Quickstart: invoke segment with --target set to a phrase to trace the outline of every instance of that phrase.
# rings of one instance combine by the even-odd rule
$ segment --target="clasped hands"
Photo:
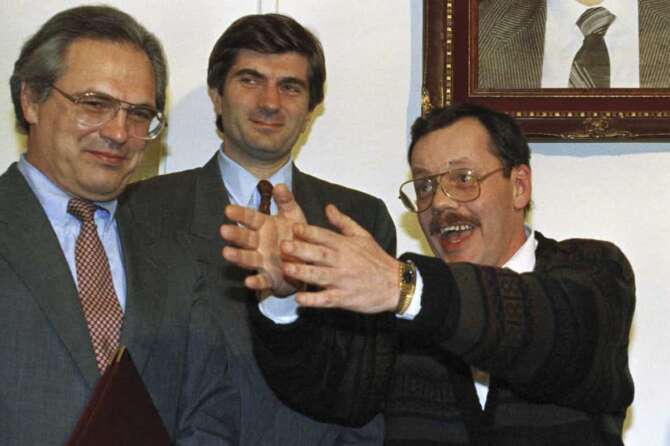
[[[279,297],[295,294],[296,302],[303,307],[337,308],[364,313],[376,313],[396,310],[400,291],[398,280],[399,262],[383,250],[369,233],[349,217],[330,204],[324,209],[328,220],[340,233],[307,224],[302,210],[286,186],[280,183],[274,187],[273,195],[278,207],[278,215],[269,216],[243,206],[231,205],[226,207],[225,214],[234,224],[222,225],[220,231],[222,238],[232,244],[223,248],[223,257],[230,262],[244,268],[257,271],[245,279],[245,286],[250,289],[270,293]],[[306,290],[300,284],[314,285],[318,290]]]

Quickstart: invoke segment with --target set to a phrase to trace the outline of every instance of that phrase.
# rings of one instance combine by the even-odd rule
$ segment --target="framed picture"
[[[565,87],[542,87],[544,81],[542,69],[546,20],[549,1],[574,2],[579,0],[424,0],[423,49],[423,79],[422,102],[423,112],[457,102],[473,102],[508,113],[519,121],[527,137],[536,140],[662,139],[670,137],[670,29],[664,20],[670,20],[670,2],[651,2],[642,0],[633,8],[638,8],[639,40],[639,80],[636,88],[569,88],[567,77],[572,77],[571,66],[567,66]],[[637,68],[619,56],[619,66]]]

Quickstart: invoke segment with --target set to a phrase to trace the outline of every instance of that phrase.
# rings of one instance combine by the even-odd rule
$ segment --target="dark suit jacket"
[[[397,321],[398,340],[384,335],[374,325],[380,318],[348,314],[350,330],[333,330],[329,319],[342,316],[325,312],[305,313],[296,323],[278,328],[257,312],[251,313],[256,335],[258,360],[274,390],[290,404],[318,418],[356,425],[380,411],[385,414],[388,445],[546,445],[621,445],[621,431],[625,412],[633,397],[633,385],[628,366],[627,348],[635,301],[634,273],[623,254],[611,243],[592,240],[571,240],[556,242],[536,233],[537,243],[535,272],[526,274],[466,263],[445,265],[442,259],[411,254],[400,257],[414,261],[423,279],[422,310],[414,321]],[[485,411],[480,410],[468,365],[491,372],[491,383]],[[367,332],[367,340],[352,335],[352,331]],[[389,367],[389,357],[396,356],[395,366]]]
[[[228,221],[223,212],[229,200],[219,172],[216,155],[202,168],[157,177],[131,186],[127,195],[128,203],[154,236],[168,236],[176,231],[184,231],[189,234],[196,249],[197,258],[207,271],[210,288],[215,302],[215,316],[224,331],[231,350],[242,366],[243,375],[239,377],[242,406],[242,429],[240,441],[242,445],[283,445],[380,444],[383,425],[381,419],[376,419],[363,429],[350,429],[330,424],[316,422],[290,409],[281,403],[269,389],[256,363],[252,350],[251,334],[247,320],[247,305],[255,306],[256,298],[244,287],[242,282],[247,273],[225,261],[220,254],[224,244],[219,234],[219,226]],[[327,203],[334,203],[374,234],[380,244],[390,251],[395,251],[395,230],[384,204],[379,200],[362,193],[323,181],[305,174],[294,168],[292,189],[309,222],[322,226],[328,225],[323,210]]]
[[[479,88],[505,89],[524,88],[541,88],[542,68],[545,36],[546,0],[481,0],[478,4]],[[670,4],[665,0],[640,0],[639,5],[640,88],[670,88]]]
[[[27,446],[65,443],[100,376],[78,297],[77,289],[58,241],[40,204],[14,163],[0,179],[0,347],[0,444]],[[201,291],[202,280],[194,263],[185,262],[181,255],[188,247],[174,243],[147,244],[133,227],[135,223],[127,210],[119,206],[117,216],[122,241],[127,284],[127,297],[120,342],[126,345],[171,437],[183,444],[224,444],[224,436],[236,437],[239,397],[231,383],[227,354],[221,343],[222,335],[212,323],[206,297]],[[218,425],[217,418],[226,420],[226,424]]]

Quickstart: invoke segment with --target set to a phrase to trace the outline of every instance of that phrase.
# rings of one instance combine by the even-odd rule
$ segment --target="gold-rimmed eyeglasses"
[[[93,128],[104,125],[115,117],[119,110],[124,109],[127,113],[126,121],[129,135],[135,138],[145,140],[151,140],[156,138],[165,126],[164,115],[159,111],[147,106],[129,103],[104,94],[93,92],[86,92],[79,94],[68,94],[52,84],[52,88],[75,105],[78,122],[82,125]]]
[[[477,176],[471,168],[462,168],[454,169],[433,175],[414,179],[405,182],[400,186],[399,197],[409,211],[417,213],[423,212],[432,206],[433,198],[439,186],[443,193],[454,200],[463,203],[476,200],[481,192],[481,182],[498,172],[503,171],[505,167],[501,167],[482,175]]]

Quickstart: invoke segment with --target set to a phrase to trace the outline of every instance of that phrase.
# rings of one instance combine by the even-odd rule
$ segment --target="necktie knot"
[[[265,180],[260,180],[257,186],[261,198],[258,210],[261,212],[270,215],[270,209],[271,201],[273,186],[269,181]]]
[[[71,214],[77,218],[83,223],[87,223],[93,221],[95,213],[97,206],[90,201],[76,197],[71,199],[68,203],[67,211]]]
[[[576,23],[585,37],[593,35],[604,36],[612,22],[615,20],[616,16],[603,7],[588,8],[579,18]]]

